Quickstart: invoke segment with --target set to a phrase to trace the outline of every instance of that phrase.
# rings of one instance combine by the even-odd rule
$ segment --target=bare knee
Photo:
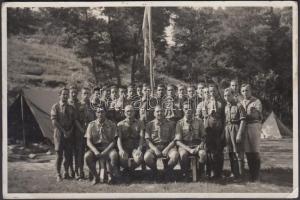
[[[188,156],[189,154],[185,149],[181,149],[179,150],[180,160],[184,160],[184,161],[188,160]]]
[[[147,165],[151,165],[152,166],[156,164],[156,160],[154,154],[149,151],[147,151],[144,156],[144,160]]]
[[[178,151],[174,150],[175,151],[171,151],[169,154],[169,156],[170,162],[174,163],[178,163],[177,162],[179,159],[179,155]]]
[[[86,163],[90,163],[94,161],[94,156],[93,152],[89,151],[87,151],[84,156],[84,159]]]

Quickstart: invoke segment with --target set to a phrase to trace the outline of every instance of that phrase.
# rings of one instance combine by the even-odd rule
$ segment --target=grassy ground
[[[31,87],[55,88],[69,82],[73,82],[87,80],[93,77],[89,71],[87,66],[83,65],[83,62],[75,56],[71,49],[66,49],[56,45],[40,44],[35,41],[27,41],[12,37],[8,39],[7,44],[8,49],[7,68],[8,97],[9,101],[14,97],[20,88],[25,87],[33,88]]]
[[[151,193],[158,192],[172,192],[176,193],[193,192],[224,192],[228,193],[243,192],[256,193],[265,192],[269,193],[284,192],[291,192],[293,184],[292,159],[292,139],[284,139],[282,140],[264,140],[262,144],[262,160],[261,181],[258,183],[250,183],[247,180],[241,183],[235,183],[231,180],[225,179],[217,182],[207,181],[192,183],[181,182],[179,176],[177,182],[167,183],[159,182],[155,182],[151,173],[148,171],[142,174],[141,171],[136,171],[133,181],[129,184],[124,183],[117,185],[100,184],[93,186],[86,180],[81,182],[73,180],[65,180],[59,183],[56,183],[54,167],[54,156],[39,154],[36,159],[42,162],[30,162],[26,159],[12,159],[8,164],[8,193],[38,193],[42,192],[46,193],[75,192],[85,193],[89,192],[94,193],[98,193],[107,192],[112,193],[117,192],[121,193],[142,192],[147,192]],[[225,174],[229,172],[228,159],[225,162]]]

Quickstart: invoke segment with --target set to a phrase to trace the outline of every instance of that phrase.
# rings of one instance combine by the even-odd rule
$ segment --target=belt
[[[200,144],[201,142],[201,140],[194,140],[192,141],[183,141],[183,143],[188,145],[189,146],[195,146]]]
[[[106,143],[97,143],[99,144],[95,144],[93,145],[97,148],[101,148],[99,149],[104,148],[105,148],[110,144]]]
[[[240,121],[230,121],[226,122],[226,125],[239,125],[240,123]]]
[[[248,125],[249,124],[260,123],[262,122],[258,120],[252,120],[250,121],[246,121]]]

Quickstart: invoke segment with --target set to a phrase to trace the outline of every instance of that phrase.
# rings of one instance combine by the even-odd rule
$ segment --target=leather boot
[[[260,158],[259,153],[255,153],[254,156],[253,161],[254,159],[254,164],[253,177],[253,181],[259,181],[260,167]]]

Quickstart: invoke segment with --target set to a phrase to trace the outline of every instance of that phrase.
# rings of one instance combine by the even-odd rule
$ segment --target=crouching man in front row
[[[148,148],[145,154],[144,158],[146,165],[156,172],[157,168],[156,164],[157,162],[157,158],[161,157],[166,159],[163,159],[165,171],[165,177],[170,177],[172,169],[174,168],[178,161],[179,155],[175,145],[174,139],[175,133],[175,123],[164,118],[164,112],[161,106],[157,105],[155,108],[154,113],[155,119],[151,121],[147,124],[146,129],[145,137]]]
[[[86,133],[87,145],[89,149],[85,154],[85,161],[88,167],[94,178],[93,184],[97,184],[100,180],[100,179],[97,173],[96,167],[96,163],[99,159],[101,163],[107,162],[109,166],[108,175],[108,182],[113,181],[112,171],[117,172],[118,155],[115,149],[116,142],[117,136],[117,129],[116,125],[105,117],[106,111],[104,106],[101,106],[96,109],[96,120],[89,123]],[[106,166],[101,165],[105,168]]]
[[[197,155],[199,162],[200,173],[203,174],[205,161],[206,161],[206,147],[205,143],[206,133],[203,124],[201,120],[193,117],[193,111],[190,106],[188,102],[184,102],[183,107],[184,117],[177,122],[175,139],[178,146],[178,150],[180,155],[180,164],[184,179],[188,182],[190,178],[188,174],[189,164],[189,155]]]
[[[144,139],[144,129],[141,121],[135,119],[135,111],[132,105],[126,105],[124,113],[127,118],[117,124],[119,135],[117,145],[118,143],[119,154],[120,160],[120,164],[124,169],[125,175],[131,175],[130,173],[137,167],[143,163],[143,157],[142,150]],[[129,162],[129,158],[133,158],[131,163]]]

